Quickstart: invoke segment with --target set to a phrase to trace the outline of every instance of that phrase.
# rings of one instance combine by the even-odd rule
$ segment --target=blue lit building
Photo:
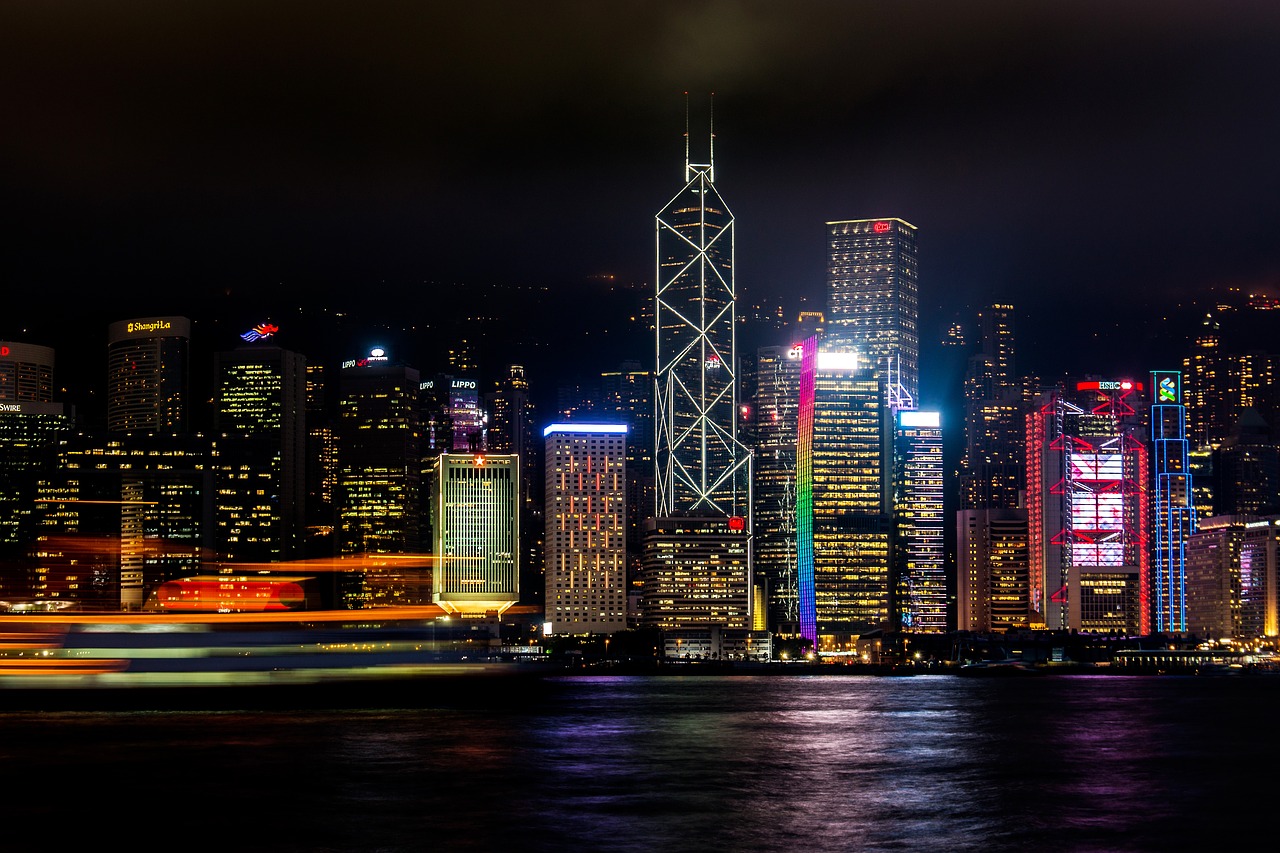
[[[1151,416],[1153,473],[1151,506],[1152,520],[1152,629],[1158,632],[1183,632],[1187,630],[1186,570],[1186,543],[1197,527],[1189,462],[1189,444],[1186,432],[1186,412],[1182,400],[1181,373],[1177,371],[1153,371]]]

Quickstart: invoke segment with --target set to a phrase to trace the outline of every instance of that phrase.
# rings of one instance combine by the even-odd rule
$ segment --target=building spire
[[[714,156],[714,142],[715,138],[714,125],[714,92],[711,92],[709,102],[709,173],[710,182],[715,183]]]
[[[689,154],[690,136],[689,105],[689,94],[686,89],[685,94],[685,129],[684,133],[685,149],[685,181],[690,181],[690,158]]]

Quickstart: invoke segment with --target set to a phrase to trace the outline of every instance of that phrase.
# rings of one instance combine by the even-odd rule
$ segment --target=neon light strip
[[[816,392],[815,374],[817,365],[817,337],[813,336],[804,342],[801,360],[798,415],[796,490],[797,574],[798,610],[801,636],[810,639],[817,651],[816,598],[814,556],[813,505],[813,427]]]
[[[561,423],[548,425],[544,430],[543,437],[548,436],[554,432],[567,433],[612,434],[625,434],[629,429],[627,425],[611,424],[588,424],[582,423],[574,424]]]

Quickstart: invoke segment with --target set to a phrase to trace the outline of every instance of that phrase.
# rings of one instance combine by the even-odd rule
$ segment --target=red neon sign
[[[10,348],[7,346],[0,346],[0,356],[8,356],[10,353]]]
[[[741,532],[745,530],[745,518],[738,516],[733,516],[728,519],[728,526],[731,531],[736,532]]]
[[[890,229],[890,223],[887,221],[876,221],[873,226],[874,233],[887,233]]]

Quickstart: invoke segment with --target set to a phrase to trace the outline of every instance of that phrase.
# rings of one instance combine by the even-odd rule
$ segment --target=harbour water
[[[76,845],[161,849],[343,851],[1057,851],[1215,851],[1242,846],[1246,838],[1273,838],[1280,679],[1158,676],[1054,676],[1030,679],[974,679],[932,675],[911,677],[829,676],[567,676],[433,688],[429,683],[366,707],[235,710],[0,710],[0,762],[7,778],[0,843],[4,850],[71,849]]]

